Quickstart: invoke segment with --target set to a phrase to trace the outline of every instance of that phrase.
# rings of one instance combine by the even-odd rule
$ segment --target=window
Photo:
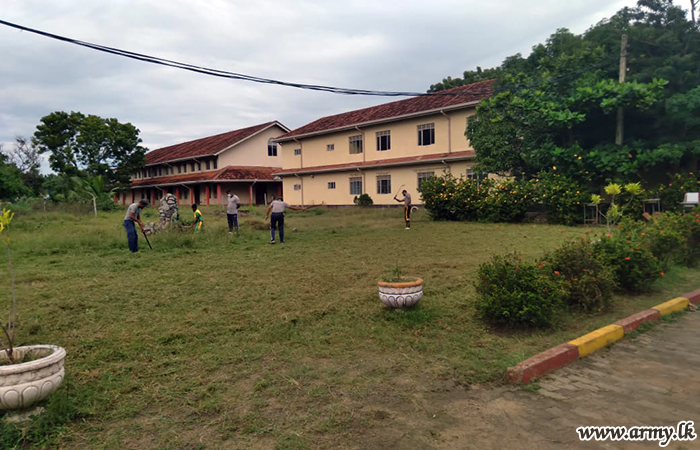
[[[431,124],[418,125],[417,130],[418,128],[418,145],[421,146],[433,145],[435,142],[434,123],[429,123]]]
[[[328,189],[335,189],[336,187],[336,183],[334,182],[328,182]]]
[[[350,195],[361,195],[362,193],[362,177],[352,177],[349,179],[350,185]]]
[[[296,148],[298,149],[294,149],[294,155],[296,156],[300,156],[301,154],[301,148]]]
[[[359,154],[363,152],[363,136],[361,135],[349,136],[349,154]]]
[[[381,175],[377,177],[377,194],[391,194],[391,179],[390,175]]]
[[[187,168],[188,166],[186,162],[184,165],[183,163],[183,167],[184,173],[187,173]]]
[[[178,174],[182,173],[182,169],[181,165],[179,165],[177,166],[178,170]]]
[[[268,151],[268,156],[275,157],[277,156],[277,144],[271,141],[268,141],[268,147],[267,145]]]
[[[420,191],[421,185],[423,182],[435,176],[433,172],[418,172],[417,175],[417,186],[419,191]]]
[[[334,151],[334,144],[327,144],[327,151]]]
[[[206,162],[206,170],[210,170],[210,162],[208,159]]]
[[[475,180],[482,180],[487,178],[487,174],[484,172],[476,172],[471,169],[467,169],[467,173],[466,174],[468,179]]]
[[[195,172],[195,164],[193,161],[191,164],[191,171],[194,172]]]
[[[301,184],[295,184],[294,187],[295,192],[297,190],[301,190]]]
[[[197,170],[199,171],[203,170],[201,168],[201,163],[198,162],[197,165]]]
[[[390,140],[391,136],[390,135],[390,131],[386,131],[376,132],[377,147],[377,151],[385,151],[391,149]]]
[[[215,158],[213,161],[213,169],[217,169],[218,167],[218,160]]]
[[[158,176],[162,176],[162,167],[159,167],[158,170]]]

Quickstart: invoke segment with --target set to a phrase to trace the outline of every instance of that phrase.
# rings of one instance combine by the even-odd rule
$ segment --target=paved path
[[[374,422],[365,435],[358,439],[357,448],[426,449],[517,449],[529,450],[568,449],[639,449],[662,448],[655,442],[580,442],[575,429],[580,426],[674,426],[681,420],[694,420],[696,433],[700,435],[700,312],[684,314],[677,322],[661,324],[635,338],[623,340],[613,347],[578,361],[540,380],[538,392],[529,392],[512,385],[496,389],[478,388],[467,390],[456,388],[441,392],[421,391],[413,396],[412,407],[384,410],[386,420],[381,423]],[[673,442],[665,448],[676,450],[700,449],[700,436],[694,442]]]

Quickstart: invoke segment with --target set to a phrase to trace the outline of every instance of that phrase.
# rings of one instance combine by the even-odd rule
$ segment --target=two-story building
[[[482,176],[471,171],[475,153],[465,135],[468,117],[474,113],[476,105],[483,99],[492,96],[494,81],[488,80],[448,90],[321,118],[274,139],[281,147],[283,169],[274,173],[283,179],[284,200],[291,204],[310,205],[324,202],[328,205],[352,205],[354,197],[366,193],[379,205],[394,204],[393,196],[405,188],[412,196],[414,203],[420,203],[419,188],[422,180],[449,172],[456,176],[475,177]]]
[[[282,159],[273,138],[290,130],[278,121],[274,121],[158,149],[146,153],[146,166],[132,177],[131,189],[116,195],[115,200],[126,204],[145,198],[154,203],[168,193],[174,194],[180,203],[223,204],[228,190],[237,195],[244,204],[266,204],[271,195],[281,195],[282,183],[272,174],[281,169]]]

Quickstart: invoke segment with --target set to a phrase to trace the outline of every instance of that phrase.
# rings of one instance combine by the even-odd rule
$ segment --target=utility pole
[[[623,33],[621,40],[620,65],[619,74],[619,83],[624,83],[626,78],[627,64],[627,59],[628,53],[627,49],[628,45],[628,39],[627,34]],[[617,145],[623,145],[624,129],[624,108],[620,106],[617,112],[617,125],[615,143]]]

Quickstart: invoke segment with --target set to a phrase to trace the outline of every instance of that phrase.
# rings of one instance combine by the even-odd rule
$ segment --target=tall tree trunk
[[[97,196],[92,195],[93,206],[94,212],[95,217],[97,217],[96,197]]]

